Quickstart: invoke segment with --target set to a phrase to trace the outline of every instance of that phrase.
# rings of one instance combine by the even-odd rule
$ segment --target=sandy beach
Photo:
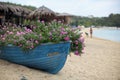
[[[52,74],[45,72],[44,72],[40,70],[33,69],[20,65],[15,64],[2,60],[0,60],[0,80],[22,80],[24,77],[24,80],[120,80],[120,43],[114,42],[107,40],[100,39],[96,38],[86,38],[85,43],[85,53],[80,56],[76,56],[71,53],[71,56],[68,56],[66,63],[61,71],[57,74]]]

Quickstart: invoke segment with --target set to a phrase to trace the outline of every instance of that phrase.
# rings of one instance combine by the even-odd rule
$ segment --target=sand
[[[85,53],[80,56],[76,56],[71,53],[73,55],[69,56],[68,57],[66,63],[63,68],[60,72],[56,74],[52,74],[45,72],[44,72],[40,70],[33,69],[20,65],[19,65],[5,61],[6,60],[0,60],[0,80],[120,80],[120,43],[114,42],[107,40],[100,39],[96,38],[86,38],[85,45]]]

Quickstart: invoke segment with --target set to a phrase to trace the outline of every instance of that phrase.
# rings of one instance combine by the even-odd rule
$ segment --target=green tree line
[[[86,17],[76,16],[72,18],[72,22],[71,25],[77,25],[75,26],[80,25],[84,25],[85,27],[96,26],[111,26],[120,27],[120,14],[111,14],[107,17]]]

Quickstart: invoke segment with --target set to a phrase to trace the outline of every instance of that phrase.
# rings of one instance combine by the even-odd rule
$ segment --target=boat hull
[[[68,53],[69,53],[70,46],[70,42],[60,42],[62,43],[54,44],[53,43],[41,44],[42,45],[38,46],[34,49],[29,51],[30,52],[25,52],[21,50],[21,48],[14,46],[9,46],[1,47],[0,55],[0,59],[2,59],[15,63],[26,66],[33,68],[34,68],[46,71],[54,74],[60,71],[63,67],[66,61]]]

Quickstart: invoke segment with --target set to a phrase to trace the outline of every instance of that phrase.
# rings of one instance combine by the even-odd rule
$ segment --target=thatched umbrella
[[[0,15],[6,19],[5,21],[8,22],[15,22],[17,20],[19,24],[19,22],[23,23],[24,18],[27,18],[30,12],[32,12],[32,11],[26,8],[19,6],[9,4],[2,2],[0,2]]]
[[[8,12],[8,8],[1,2],[0,3],[0,26],[2,23],[3,25],[5,21],[5,17],[7,10]]]
[[[13,11],[13,14],[20,16],[22,16],[26,18],[26,16],[27,18],[30,12],[31,14],[32,10],[18,6],[13,6],[15,7],[11,9],[15,9],[15,11]]]
[[[0,4],[0,10],[4,10],[5,9],[3,4],[1,2]]]
[[[33,11],[31,10],[26,8],[22,8],[24,16],[23,14],[23,16],[27,18],[29,17],[29,14]]]
[[[14,13],[18,11],[18,8],[15,6],[11,5],[1,2],[0,3],[0,8],[1,12],[10,13]]]
[[[55,14],[55,12],[48,8],[44,6],[42,6],[40,7],[32,12],[31,12],[29,16],[34,19],[34,18],[38,18],[38,16],[40,20],[44,20],[48,22],[52,20],[54,18]]]
[[[8,11],[8,8],[5,6],[6,5],[1,2],[0,3],[0,11]]]
[[[10,12],[14,14],[18,14],[21,15],[19,14],[24,13],[26,15],[27,14],[28,15],[31,11],[32,13],[32,11],[26,8],[25,8],[18,6],[7,4],[3,2],[0,2],[0,11],[4,11],[8,13]]]
[[[13,5],[8,4],[3,2],[0,2],[0,10],[4,10],[9,9],[14,12],[17,11],[23,11],[24,9],[24,8],[19,6]]]
[[[11,11],[13,13],[17,12],[17,10],[16,6],[10,5],[6,5],[9,10],[9,13]]]

